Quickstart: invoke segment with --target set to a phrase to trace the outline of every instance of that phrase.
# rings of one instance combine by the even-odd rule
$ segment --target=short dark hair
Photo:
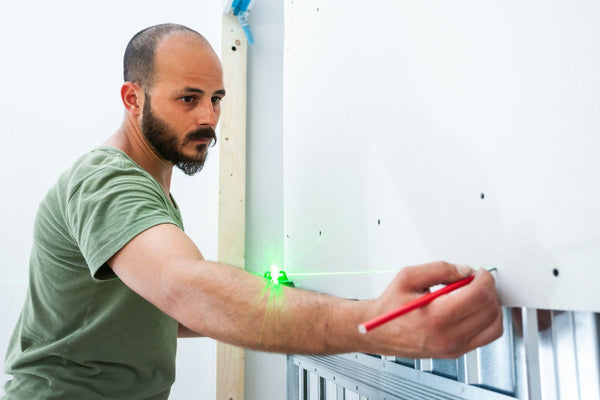
[[[162,39],[171,34],[177,32],[190,32],[195,34],[205,42],[208,43],[202,35],[194,30],[182,25],[169,23],[152,26],[142,30],[132,37],[126,48],[124,58],[124,82],[133,82],[142,87],[145,91],[149,91],[153,86],[155,78],[155,51],[158,44]]]

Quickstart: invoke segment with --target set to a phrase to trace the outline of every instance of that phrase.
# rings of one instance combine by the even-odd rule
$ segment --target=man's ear
[[[143,107],[144,98],[143,91],[140,87],[135,84],[131,82],[125,82],[121,88],[121,98],[127,112],[131,115],[136,118],[141,115],[141,111]]]

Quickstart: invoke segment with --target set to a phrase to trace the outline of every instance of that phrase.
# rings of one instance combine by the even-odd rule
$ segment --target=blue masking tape
[[[254,38],[248,22],[248,15],[249,13],[248,8],[253,0],[231,0],[231,7],[226,9],[227,10],[223,12],[232,12],[234,16],[237,16],[239,22],[242,28],[247,39],[248,44],[254,44]]]
[[[236,11],[240,4],[243,0],[233,0],[231,6],[232,11],[233,9],[234,15],[237,15]]]
[[[243,14],[238,15],[238,19],[246,36],[248,44],[250,45],[254,44],[254,39],[249,24],[247,20],[247,16],[248,12],[241,13]]]
[[[242,0],[243,4],[242,8],[241,8],[243,12],[249,11],[248,10],[248,8],[251,2],[251,0]]]
[[[237,0],[237,4],[233,6],[233,10],[234,15],[238,16],[243,13],[247,12],[247,10],[251,0]]]

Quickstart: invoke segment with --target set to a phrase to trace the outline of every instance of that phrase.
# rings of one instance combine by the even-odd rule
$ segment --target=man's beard
[[[180,147],[177,142],[177,136],[165,121],[153,115],[150,102],[150,96],[145,96],[145,103],[143,109],[141,128],[142,133],[159,156],[164,159],[172,163],[188,175],[193,175],[202,170],[208,153],[208,149],[209,145],[214,146],[217,140],[214,130],[211,127],[201,128],[186,134]],[[210,139],[212,143],[206,144],[198,144],[196,148],[199,153],[199,157],[189,157],[182,153],[181,149],[191,140]]]

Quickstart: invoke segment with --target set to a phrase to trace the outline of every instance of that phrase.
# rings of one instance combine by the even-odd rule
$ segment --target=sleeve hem
[[[165,224],[171,224],[179,227],[177,223],[171,219],[163,217],[159,218],[146,220],[132,226],[123,233],[105,245],[92,256],[88,263],[88,267],[94,280],[98,282],[102,282],[107,280],[116,279],[116,275],[112,276],[104,277],[101,279],[96,277],[98,272],[106,263],[109,259],[135,237],[146,230],[158,225]]]

